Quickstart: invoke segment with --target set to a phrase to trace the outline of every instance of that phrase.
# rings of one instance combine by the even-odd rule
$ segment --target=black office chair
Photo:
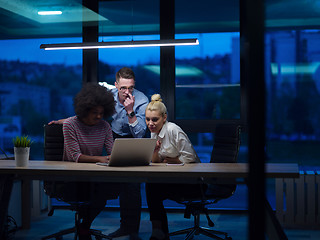
[[[227,233],[200,226],[200,217],[201,213],[205,214],[207,218],[208,224],[211,228],[215,225],[209,217],[207,205],[213,204],[223,199],[231,197],[234,193],[236,189],[236,184],[229,183],[227,184],[202,184],[202,194],[197,198],[190,198],[171,199],[186,206],[184,214],[184,218],[190,218],[192,214],[194,217],[194,225],[193,227],[169,233],[170,236],[186,234],[185,240],[193,239],[194,235],[202,234],[215,239],[223,239],[219,236],[223,235],[225,239],[229,240],[233,239]],[[241,128],[239,125],[227,124],[221,124],[216,126],[214,137],[214,143],[210,162],[217,163],[236,163],[240,144],[240,132]]]
[[[57,239],[63,239],[63,236],[67,234],[74,233],[74,240],[78,239],[79,235],[78,232],[81,219],[79,215],[79,210],[87,204],[86,200],[81,199],[77,199],[76,195],[71,193],[67,193],[63,190],[66,182],[58,181],[44,181],[44,187],[45,191],[49,197],[58,199],[69,204],[69,209],[75,212],[75,226],[71,228],[65,229],[53,234],[43,237],[42,236],[42,240],[54,238]],[[46,161],[63,161],[63,153],[64,141],[62,129],[62,124],[54,124],[50,125],[44,125],[44,157]],[[110,239],[107,235],[102,234],[102,232],[94,229],[90,229],[90,234],[98,240],[105,238]],[[47,216],[52,216],[54,212],[55,207],[52,207]]]

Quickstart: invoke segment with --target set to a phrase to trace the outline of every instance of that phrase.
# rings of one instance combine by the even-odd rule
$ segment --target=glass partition
[[[320,120],[320,112],[317,110],[320,103],[320,48],[319,44],[320,36],[320,30],[295,30],[269,31],[266,33],[265,56],[265,61],[267,104],[267,144],[266,151],[269,162],[294,162],[299,164],[302,168],[311,169],[319,169],[319,159],[320,155],[318,149],[320,142],[320,132],[317,125]]]

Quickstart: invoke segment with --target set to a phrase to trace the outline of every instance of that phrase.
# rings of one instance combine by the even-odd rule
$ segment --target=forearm
[[[135,116],[134,116],[131,118],[129,118],[129,125],[131,133],[135,138],[142,138],[145,136],[147,127],[146,125],[145,118],[145,112],[146,104],[142,104],[144,105],[138,106],[135,110]]]
[[[155,151],[152,156],[152,163],[161,163],[162,161],[162,160],[159,155],[158,152],[159,151]]]
[[[128,120],[129,124],[134,124],[137,120],[136,114],[135,116],[131,117],[128,116]]]
[[[108,156],[93,156],[81,154],[79,158],[78,157],[78,162],[87,163],[106,162],[108,162],[109,158]]]

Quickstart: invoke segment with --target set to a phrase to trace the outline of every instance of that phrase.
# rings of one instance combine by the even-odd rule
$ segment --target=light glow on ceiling
[[[0,0],[0,7],[6,10],[37,22],[42,24],[51,23],[70,23],[93,22],[110,22],[108,19],[89,9],[85,7],[77,0],[67,0],[69,1],[55,0],[51,2],[49,9],[48,6],[44,7],[47,1],[27,0]],[[54,12],[59,10],[63,13],[59,14],[41,15],[41,12]],[[67,29],[70,31],[70,28]],[[50,17],[43,17],[48,16]]]
[[[179,65],[181,66],[176,66],[176,76],[179,77],[203,77],[204,75],[203,71],[196,67],[192,66],[183,66]],[[158,65],[145,65],[144,68],[158,75],[160,75],[160,66]]]
[[[284,75],[295,74],[314,74],[319,67],[320,66],[320,62],[315,62],[311,63],[302,63],[298,64],[286,63],[277,64],[279,63],[271,63],[271,71],[273,75],[278,75],[280,70],[280,73]]]

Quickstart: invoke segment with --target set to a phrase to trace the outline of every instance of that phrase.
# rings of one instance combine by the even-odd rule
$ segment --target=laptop
[[[117,138],[114,142],[113,148],[112,149],[111,158],[107,166],[145,166],[150,164],[152,159],[153,152],[156,145],[156,139],[144,138]]]

